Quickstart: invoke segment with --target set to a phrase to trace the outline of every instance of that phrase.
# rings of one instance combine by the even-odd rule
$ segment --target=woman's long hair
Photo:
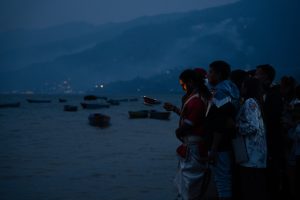
[[[210,100],[210,99],[212,95],[211,93],[205,84],[205,76],[203,76],[203,74],[198,73],[194,70],[190,69],[186,69],[180,74],[179,79],[183,81],[185,83],[192,82],[195,88],[199,91],[199,95],[205,99],[206,101]]]
[[[200,94],[206,101],[208,101],[212,98],[212,94],[209,90],[205,82],[206,75],[206,71],[202,69],[200,71],[199,68],[195,68],[197,69],[194,69],[196,78],[195,81]]]

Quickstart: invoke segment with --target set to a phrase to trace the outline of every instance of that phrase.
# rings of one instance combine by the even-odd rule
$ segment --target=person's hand
[[[164,102],[163,108],[167,110],[168,111],[174,111],[175,107],[174,105],[168,102],[166,102],[165,104]]]

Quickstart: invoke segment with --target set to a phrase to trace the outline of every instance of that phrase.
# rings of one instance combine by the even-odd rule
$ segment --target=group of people
[[[176,113],[180,116],[179,125],[175,132],[181,144],[177,149],[179,160],[175,181],[178,192],[178,199],[189,200],[199,200],[204,199],[210,180],[214,182],[217,192],[217,200],[229,200],[233,199],[242,200],[254,200],[299,199],[300,171],[300,86],[293,77],[282,76],[280,84],[274,85],[275,69],[270,65],[258,65],[255,70],[248,71],[238,70],[231,71],[230,65],[224,61],[219,60],[211,63],[207,72],[200,68],[184,70],[179,77],[179,82],[185,92],[182,98],[182,104],[180,108],[170,103],[163,104],[165,109]],[[240,138],[240,146],[244,148],[246,156],[242,159],[238,158],[239,150],[234,147],[233,142],[235,138]]]

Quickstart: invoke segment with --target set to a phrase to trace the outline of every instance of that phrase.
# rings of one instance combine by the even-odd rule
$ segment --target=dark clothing
[[[232,103],[227,103],[219,108],[218,108],[214,105],[213,104],[206,118],[206,128],[210,134],[208,134],[207,133],[206,139],[208,143],[208,146],[211,147],[213,140],[213,134],[210,133],[212,133],[217,132],[223,134],[224,136],[221,141],[219,147],[218,151],[220,152],[227,151],[232,149],[231,140],[231,139],[235,133],[236,130],[233,124],[235,117],[236,113],[236,109]]]
[[[240,171],[239,169],[240,174],[241,188],[241,200],[266,200],[267,198],[266,175],[266,169],[260,168],[252,168],[244,167],[240,166]]]
[[[208,107],[210,108],[206,113],[205,123],[206,127],[205,126],[206,132],[205,139],[211,152],[210,156],[213,164],[212,169],[214,176],[214,180],[217,190],[219,199],[226,198],[232,198],[232,150],[231,139],[235,131],[235,116],[237,112],[239,97],[239,93],[238,89],[232,82],[228,80],[224,80],[216,85],[214,88],[212,88],[213,97]]]
[[[263,104],[263,112],[264,114],[266,127],[267,135],[268,155],[269,161],[281,159],[283,159],[284,155],[284,146],[283,139],[282,126],[281,119],[283,111],[283,102],[281,97],[280,94],[279,88],[275,87],[269,90],[266,95],[265,100]]]
[[[235,133],[236,129],[235,128],[235,117],[237,113],[237,110],[239,106],[239,91],[235,84],[228,80],[224,80],[216,85],[213,89],[212,87],[213,97],[211,102],[211,106],[207,114],[205,122],[206,130],[207,134],[206,138],[209,148],[211,149],[215,134],[221,134],[221,140],[217,150],[218,152],[222,152],[227,151],[232,149],[231,140],[232,137]]]
[[[267,138],[267,149],[268,153],[267,168],[267,178],[268,190],[271,200],[281,199],[281,190],[283,182],[283,174],[285,163],[284,155],[285,149],[285,145],[281,120],[282,115],[283,111],[283,103],[278,86],[274,86],[276,87],[271,88],[267,91],[263,105],[263,112],[265,119]]]
[[[296,199],[300,199],[300,156],[296,156],[296,178],[295,176],[296,182],[295,184],[296,188],[295,187],[296,194]]]

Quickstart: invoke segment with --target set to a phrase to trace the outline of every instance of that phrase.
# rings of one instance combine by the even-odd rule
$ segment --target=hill
[[[278,73],[277,78],[284,74],[293,75],[300,81],[298,63],[300,62],[300,58],[297,54],[300,50],[300,40],[298,36],[300,31],[299,18],[297,10],[299,4],[296,0],[292,0],[288,3],[277,0],[273,1],[269,0],[263,2],[244,0],[236,3],[203,10],[184,13],[179,13],[140,18],[129,22],[106,25],[87,31],[89,33],[76,37],[80,41],[85,41],[77,47],[83,48],[70,53],[59,56],[50,61],[31,64],[22,69],[3,73],[1,90],[8,89],[26,90],[31,89],[41,89],[46,83],[54,85],[65,80],[71,80],[73,87],[77,90],[86,90],[98,83],[111,83],[115,81],[126,81],[137,78],[146,79],[167,70],[184,66],[203,66],[205,69],[212,60],[223,59],[231,63],[233,69],[237,68],[252,69],[259,64],[269,63],[275,66]],[[78,44],[77,40],[65,39],[74,46]],[[62,41],[63,47],[67,46]],[[99,38],[95,39],[98,34]]]

